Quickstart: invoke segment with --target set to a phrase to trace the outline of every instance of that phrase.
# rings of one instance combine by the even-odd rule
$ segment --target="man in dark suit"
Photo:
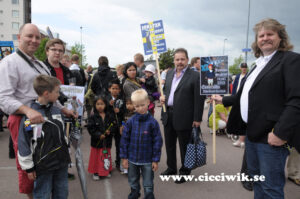
[[[174,61],[175,69],[169,70],[166,76],[166,81],[164,87],[164,94],[166,95],[161,97],[161,103],[165,103],[167,109],[166,113],[162,112],[162,119],[164,127],[166,151],[167,155],[167,170],[162,173],[162,175],[173,175],[177,173],[176,146],[177,138],[178,136],[181,158],[181,163],[182,165],[178,172],[182,175],[190,175],[190,170],[184,167],[184,161],[187,145],[191,136],[192,127],[200,127],[200,123],[202,120],[203,107],[205,98],[200,96],[200,78],[199,74],[188,67],[188,54],[186,50],[182,48],[175,50]],[[179,181],[175,183],[181,183],[185,182],[183,178]]]
[[[255,68],[249,72],[236,95],[228,97],[215,96],[214,100],[222,101],[225,106],[233,105],[229,118],[227,129],[230,133],[246,133],[246,155],[248,166],[248,170],[251,176],[258,175],[265,175],[265,181],[260,181],[254,182],[254,195],[255,199],[270,198],[284,198],[285,173],[284,171],[286,159],[289,153],[285,145],[288,144],[294,146],[299,152],[300,148],[300,136],[299,132],[300,118],[300,55],[290,51],[293,47],[289,42],[288,36],[284,25],[273,19],[264,19],[253,28],[256,35],[255,42],[251,45],[257,59]]]

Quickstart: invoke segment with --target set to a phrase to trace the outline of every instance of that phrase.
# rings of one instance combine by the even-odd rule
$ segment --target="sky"
[[[59,32],[59,37],[66,42],[68,47],[81,42],[81,31],[80,27],[82,27],[82,42],[85,47],[86,62],[94,67],[98,67],[98,58],[101,56],[108,56],[110,67],[114,67],[118,64],[122,64],[133,60],[133,56],[138,52],[144,54],[140,25],[141,24],[159,20],[163,21],[165,35],[167,48],[174,49],[181,47],[186,48],[189,54],[189,58],[195,57],[216,56],[228,55],[229,65],[233,63],[234,59],[242,55],[244,58],[243,48],[246,48],[247,27],[249,0],[161,0],[153,0],[149,1],[139,0],[55,0],[48,1],[32,0],[32,23],[36,24],[41,29],[45,31],[48,25],[52,32]],[[295,52],[300,52],[300,25],[299,27],[300,14],[299,10],[300,4],[300,0],[250,0],[249,34],[248,39],[248,49],[254,41],[255,36],[253,30],[254,25],[263,19],[268,18],[273,18],[285,25]],[[253,63],[255,59],[252,53],[248,57],[248,64]],[[145,55],[145,60],[149,57]]]

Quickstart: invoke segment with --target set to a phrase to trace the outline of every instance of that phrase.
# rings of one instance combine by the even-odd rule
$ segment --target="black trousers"
[[[167,125],[164,126],[165,143],[167,158],[167,164],[168,168],[172,170],[177,172],[177,168],[176,147],[177,139],[178,137],[180,151],[181,161],[181,167],[179,170],[179,174],[184,175],[188,175],[192,172],[191,171],[190,169],[184,167],[184,162],[187,146],[189,142],[191,136],[192,126],[190,130],[182,131],[177,131],[174,129],[172,119],[173,121],[173,113],[172,109],[168,109],[168,118]]]

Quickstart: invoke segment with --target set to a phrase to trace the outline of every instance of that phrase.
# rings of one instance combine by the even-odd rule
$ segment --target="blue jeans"
[[[248,170],[251,177],[255,175],[265,175],[265,181],[260,181],[254,182],[254,199],[284,199],[285,172],[284,170],[285,168],[286,159],[289,153],[288,149],[284,147],[275,147],[268,144],[259,143],[251,142],[246,137],[246,154]]]
[[[143,179],[143,181],[144,193],[146,199],[148,195],[152,195],[153,193],[154,187],[153,185],[154,173],[152,170],[152,165],[151,163],[144,165],[136,165],[129,162],[128,175],[128,181],[131,188],[133,190],[137,192],[140,192],[140,174],[142,174]]]
[[[34,188],[33,193],[34,199],[51,199],[49,198],[57,199],[67,199],[68,195],[68,168],[66,167],[61,169],[53,171],[47,172],[49,173],[42,174],[35,179],[34,184]]]

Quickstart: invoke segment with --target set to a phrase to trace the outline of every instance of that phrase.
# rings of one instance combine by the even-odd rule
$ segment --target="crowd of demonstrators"
[[[161,155],[162,139],[158,122],[154,119],[148,111],[148,107],[150,102],[146,90],[140,89],[133,92],[131,96],[132,103],[135,108],[136,112],[126,123],[124,127],[121,142],[120,156],[122,159],[123,168],[128,169],[128,180],[131,190],[130,194],[128,195],[128,199],[136,199],[140,197],[140,175],[142,174],[143,179],[144,195],[144,199],[154,199],[154,187],[153,183],[154,175],[154,171],[157,171]],[[148,133],[142,133],[142,137],[140,132],[146,132]]]
[[[88,172],[93,174],[93,179],[98,180],[102,177],[110,177],[111,175],[112,167],[111,152],[113,132],[115,132],[116,124],[116,120],[112,113],[109,109],[109,104],[104,96],[97,96],[94,103],[94,114],[89,118],[88,123],[88,131],[91,136],[91,145],[90,156],[89,161]]]
[[[18,36],[19,48],[16,52],[4,58],[0,63],[0,70],[1,78],[3,81],[0,86],[0,108],[7,114],[9,114],[8,124],[7,124],[12,138],[15,154],[18,154],[18,138],[20,123],[23,114],[30,120],[31,124],[37,124],[45,121],[43,115],[30,107],[32,100],[36,99],[37,95],[33,87],[33,82],[36,76],[41,74],[50,75],[50,72],[45,65],[34,57],[35,52],[39,46],[41,39],[40,33],[36,25],[32,24],[23,24],[20,29]],[[28,198],[32,198],[33,184],[33,180],[28,178],[27,173],[21,169],[17,156],[16,157],[16,162],[18,171],[19,183],[19,192],[22,193],[27,194]],[[57,101],[53,105],[58,107],[62,112],[64,114],[68,116],[75,116],[73,112],[65,108]]]
[[[289,42],[289,38],[284,26],[274,19],[265,19],[255,25],[254,29],[255,35],[255,40],[252,46],[256,59],[256,65],[246,76],[242,82],[238,91],[235,95],[223,97],[215,95],[214,99],[222,103],[226,106],[233,105],[228,121],[227,131],[246,135],[245,145],[246,149],[247,169],[251,176],[258,175],[265,175],[265,181],[254,182],[253,186],[255,198],[284,198],[285,172],[286,161],[289,151],[286,145],[294,146],[300,152],[300,135],[297,131],[300,121],[299,115],[300,113],[300,87],[300,80],[298,76],[300,72],[300,55],[291,51],[293,47]]]
[[[200,75],[188,67],[188,53],[186,49],[182,48],[175,49],[174,60],[175,69],[170,70],[167,72],[166,81],[164,87],[164,96],[160,96],[160,100],[167,108],[166,112],[162,112],[162,121],[164,126],[165,142],[167,158],[167,169],[160,175],[173,175],[177,174],[177,168],[176,147],[177,139],[178,137],[180,151],[181,163],[181,167],[179,170],[179,175],[189,175],[192,171],[184,166],[184,161],[187,145],[190,139],[192,130],[193,127],[200,128],[202,117],[205,96],[200,96]],[[184,178],[176,181],[178,184],[186,182]]]
[[[156,71],[153,65],[145,66],[143,54],[135,54],[134,61],[116,67],[117,74],[110,69],[108,58],[104,56],[99,57],[97,70],[93,75],[93,68],[89,65],[85,72],[79,65],[79,55],[72,55],[72,66],[68,55],[63,55],[65,48],[61,39],[50,39],[46,45],[47,60],[43,63],[37,60],[33,55],[40,43],[40,33],[34,24],[25,24],[20,28],[19,41],[19,50],[11,55],[5,57],[0,63],[0,73],[3,77],[4,83],[0,85],[0,108],[9,115],[8,124],[16,157],[19,180],[19,191],[26,194],[30,198],[38,198],[40,194],[47,190],[44,196],[52,195],[53,198],[68,198],[67,166],[70,160],[64,135],[57,136],[57,131],[64,131],[63,118],[76,116],[74,112],[63,107],[58,99],[59,95],[59,85],[89,86],[95,95],[87,120],[87,129],[91,137],[91,146],[88,170],[94,180],[98,180],[102,177],[110,177],[113,166],[111,155],[112,139],[116,141],[115,168],[124,173],[128,173],[128,180],[131,191],[128,198],[134,199],[140,197],[140,173],[143,177],[144,193],[146,199],[154,198],[153,183],[154,173],[157,169],[161,154],[162,140],[158,122],[154,119],[150,104],[154,102],[158,88],[155,77]],[[300,64],[300,55],[289,51],[291,49],[285,27],[275,20],[267,19],[255,25],[256,38],[253,47],[257,59],[255,68],[248,73],[246,64],[241,64],[241,74],[234,80],[232,96],[214,96],[213,99],[217,101],[217,129],[227,128],[228,133],[245,134],[245,149],[241,172],[252,175],[265,175],[266,181],[242,185],[249,190],[254,189],[255,198],[283,198],[284,176],[284,167],[288,151],[285,146],[287,143],[299,150],[299,135],[292,129],[299,124],[298,114],[300,109],[299,105],[300,91],[296,76],[300,71],[296,66]],[[190,175],[192,171],[184,166],[186,150],[193,128],[200,128],[204,106],[205,96],[200,96],[200,57],[194,57],[188,66],[189,59],[187,49],[177,48],[174,54],[174,70],[170,65],[162,74],[164,96],[160,96],[160,102],[166,106],[166,113],[162,109],[161,118],[164,128],[164,138],[167,160],[161,175],[185,175]],[[288,179],[299,186],[299,154],[293,148],[288,165]],[[41,139],[51,147],[45,154],[45,159],[40,160],[37,154],[41,147]],[[179,142],[181,166],[178,170],[176,152],[177,138]],[[54,139],[40,134],[42,131],[55,134]],[[184,178],[174,181],[178,184],[186,182]],[[51,181],[52,177],[58,175],[62,178]],[[31,139],[37,139],[37,145],[32,145]],[[239,146],[244,145],[242,135]],[[29,121],[36,126],[30,128]],[[210,117],[210,128],[212,125],[212,117]],[[211,74],[208,78],[213,82]]]
[[[68,195],[68,165],[70,162],[70,158],[67,143],[68,140],[64,132],[64,123],[63,116],[59,108],[52,105],[58,100],[61,81],[56,78],[46,75],[38,75],[34,81],[33,86],[38,96],[38,99],[32,101],[30,107],[34,110],[40,113],[43,117],[47,117],[44,123],[36,126],[37,127],[31,127],[27,116],[23,116],[20,125],[20,129],[18,139],[18,158],[22,169],[26,171],[29,179],[35,181],[34,185],[33,194],[34,198],[51,198],[67,199]]]
[[[80,67],[79,66],[80,57],[76,54],[73,54],[71,58],[72,64],[69,69],[72,71],[74,78],[75,76],[75,80],[76,81],[72,80],[74,82],[69,82],[74,84],[77,86],[85,86],[86,82],[86,78],[85,75],[84,70]]]

